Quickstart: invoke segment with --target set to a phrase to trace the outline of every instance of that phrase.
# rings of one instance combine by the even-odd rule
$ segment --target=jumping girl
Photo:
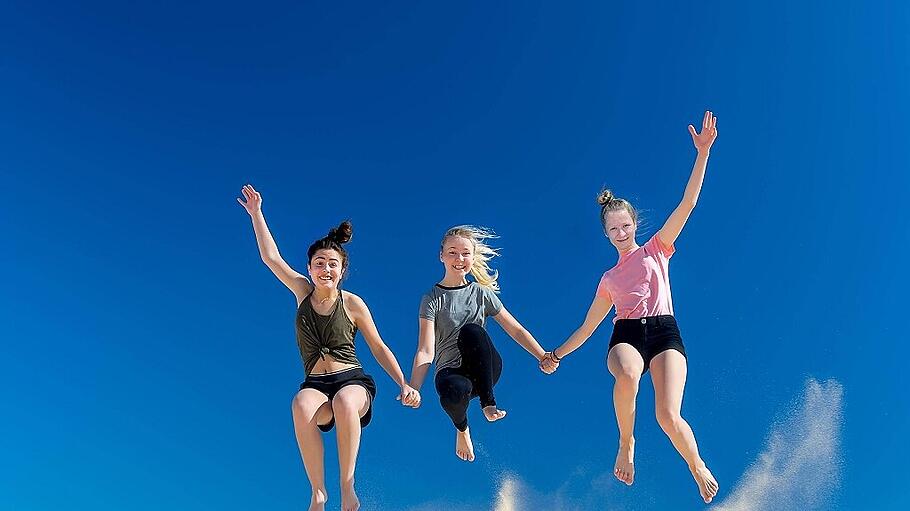
[[[710,111],[705,113],[701,132],[697,133],[692,124],[688,127],[697,151],[697,157],[682,200],[659,231],[642,246],[636,243],[637,212],[630,203],[605,189],[598,198],[605,233],[618,252],[620,261],[604,274],[583,324],[559,347],[548,354],[541,364],[543,370],[553,372],[562,359],[582,345],[593,333],[615,304],[616,310],[613,333],[609,345],[607,365],[615,380],[613,399],[620,437],[614,472],[619,480],[631,485],[634,479],[634,430],[636,398],[641,376],[650,369],[655,393],[657,421],[687,463],[705,502],[710,502],[718,492],[718,484],[700,456],[693,431],[680,413],[687,372],[686,354],[673,312],[667,264],[675,251],[674,244],[696,204],[701,188],[711,147],[717,136],[716,119]]]
[[[512,338],[540,362],[544,359],[545,351],[528,331],[506,310],[498,296],[497,273],[489,267],[489,260],[498,254],[496,250],[486,245],[485,240],[496,237],[490,230],[466,225],[449,229],[442,239],[439,259],[443,264],[445,272],[443,279],[422,297],[419,314],[419,339],[411,376],[411,387],[420,389],[431,363],[435,363],[435,385],[443,408],[451,419],[456,429],[456,455],[462,460],[473,461],[475,457],[468,424],[467,413],[468,403],[478,397],[485,417],[490,423],[506,417],[506,411],[498,407],[494,395],[494,388],[502,373],[502,360],[484,327],[485,317],[492,316]],[[466,280],[469,272],[474,277],[473,281]]]
[[[336,425],[340,471],[342,511],[358,511],[360,504],[354,489],[354,475],[362,428],[369,424],[372,414],[372,402],[376,393],[375,381],[363,371],[355,352],[354,337],[359,328],[377,361],[400,387],[399,399],[409,407],[419,402],[419,393],[408,385],[395,357],[381,339],[366,303],[358,295],[339,289],[348,265],[348,256],[343,246],[352,238],[352,225],[345,221],[309,247],[307,268],[312,281],[294,270],[283,260],[266,224],[261,208],[261,195],[249,184],[241,189],[245,200],[237,199],[250,215],[262,260],[282,283],[294,293],[297,303],[296,323],[297,341],[307,377],[291,403],[295,433],[312,491],[310,511],[324,510],[327,497],[324,474],[324,449],[320,431],[326,432]]]

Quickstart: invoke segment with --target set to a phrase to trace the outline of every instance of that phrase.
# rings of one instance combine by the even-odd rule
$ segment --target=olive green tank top
[[[296,332],[298,347],[304,363],[305,373],[309,374],[320,358],[324,359],[327,354],[339,362],[361,366],[355,352],[354,339],[357,329],[344,310],[342,294],[341,291],[331,312],[326,316],[316,313],[311,304],[310,297],[312,293],[305,298],[298,307],[296,319]]]

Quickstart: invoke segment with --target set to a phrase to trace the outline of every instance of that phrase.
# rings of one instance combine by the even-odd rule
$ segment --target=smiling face
[[[612,244],[621,252],[625,252],[631,250],[635,247],[635,232],[637,227],[636,223],[628,211],[623,209],[608,212],[605,223],[605,231]]]
[[[308,269],[313,283],[316,287],[328,289],[337,289],[344,272],[341,253],[333,249],[319,249],[314,254],[308,265]]]
[[[461,279],[465,279],[466,275],[470,273],[474,260],[474,244],[469,240],[460,236],[449,236],[444,241],[440,255],[440,260],[444,265],[446,273],[446,280]]]

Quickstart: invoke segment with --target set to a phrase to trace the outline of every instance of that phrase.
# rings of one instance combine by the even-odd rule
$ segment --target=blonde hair
[[[607,216],[610,212],[623,210],[627,211],[636,225],[638,224],[638,211],[625,199],[616,197],[609,189],[603,188],[597,198],[597,202],[601,205],[601,219],[605,233],[607,226]]]
[[[499,237],[493,231],[487,228],[468,225],[461,225],[450,228],[445,234],[441,242],[441,251],[444,250],[446,241],[451,237],[460,237],[469,240],[474,248],[474,257],[470,272],[477,283],[489,288],[495,292],[499,292],[498,277],[498,271],[491,269],[489,265],[490,259],[499,255],[498,249],[488,246],[485,240]]]

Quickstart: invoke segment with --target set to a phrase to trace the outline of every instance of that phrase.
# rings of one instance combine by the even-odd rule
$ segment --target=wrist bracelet
[[[551,356],[555,362],[560,362],[562,357],[559,357],[556,352],[556,349],[555,349],[550,352]]]

